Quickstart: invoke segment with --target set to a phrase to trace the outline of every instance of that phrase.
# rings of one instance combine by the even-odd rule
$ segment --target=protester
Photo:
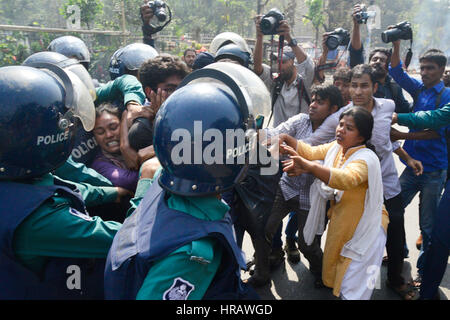
[[[129,135],[130,146],[136,150],[140,150],[148,147],[153,144],[153,122],[155,116],[163,102],[173,93],[186,75],[190,73],[185,63],[180,59],[171,55],[163,54],[153,59],[150,59],[141,65],[139,72],[139,79],[142,85],[146,98],[145,106],[151,110],[148,116],[142,117],[138,117],[130,124]]]
[[[91,167],[111,181],[115,186],[119,186],[128,190],[133,193],[136,189],[138,178],[138,171],[129,169],[122,154],[124,152],[133,153],[133,157],[138,157],[138,153],[129,147],[128,138],[128,129],[126,123],[126,114],[120,119],[119,109],[110,104],[105,103],[96,108],[96,120],[93,132],[96,140],[100,147],[99,152],[91,165]]]
[[[265,228],[266,234],[266,238],[272,239],[279,225],[284,217],[290,212],[294,212],[298,222],[298,247],[309,262],[310,270],[315,278],[315,286],[319,288],[322,282],[321,278],[322,266],[322,252],[320,246],[320,238],[317,237],[310,246],[306,245],[303,236],[303,231],[310,207],[310,188],[314,178],[311,174],[303,174],[298,177],[289,177],[285,172],[281,179],[273,206]],[[340,109],[344,105],[339,89],[331,85],[320,85],[312,87],[312,101],[309,111],[309,115],[299,114],[282,123],[274,129],[266,129],[266,133],[269,137],[281,134],[287,134],[297,139],[302,139],[306,138],[316,130],[328,116]],[[295,244],[289,244],[293,239],[286,238],[287,246],[295,247]],[[267,260],[266,265],[270,264]]]
[[[423,259],[429,247],[431,235],[439,201],[447,175],[448,163],[448,158],[445,128],[441,128],[433,133],[439,135],[431,140],[405,140],[404,148],[410,155],[423,163],[423,172],[422,176],[416,176],[412,170],[407,167],[400,176],[400,180],[402,192],[402,203],[405,208],[412,200],[416,194],[420,192],[419,211],[419,225],[423,241],[420,255],[417,262],[418,274],[412,283],[419,288],[423,271]],[[447,60],[446,56],[440,50],[434,49],[427,50],[424,54],[419,57],[421,80],[416,79],[408,75],[403,69],[400,57],[400,40],[393,42],[393,50],[389,72],[396,82],[414,98],[414,112],[438,109],[450,102],[450,89],[445,88],[442,78]],[[414,133],[418,130],[411,129],[410,132]]]
[[[307,244],[311,244],[316,234],[323,234],[324,228],[326,200],[331,200],[330,208],[327,214],[330,220],[328,228],[323,260],[322,280],[325,285],[333,289],[333,294],[347,300],[369,300],[374,289],[369,284],[371,274],[366,271],[372,266],[380,268],[386,241],[387,226],[389,222],[388,214],[383,207],[382,184],[380,163],[374,148],[369,142],[374,124],[372,114],[363,107],[354,107],[341,113],[336,131],[336,142],[314,147],[290,137],[283,139],[289,146],[280,146],[281,151],[289,154],[291,159],[284,161],[284,170],[290,177],[305,172],[313,174],[318,180],[313,184],[311,192],[311,209],[303,232]],[[310,160],[324,160],[323,166]]]
[[[387,232],[388,275],[387,284],[405,300],[418,299],[418,293],[406,283],[402,276],[403,261],[405,256],[404,217],[404,208],[402,204],[401,189],[395,164],[392,154],[393,150],[411,169],[415,175],[420,175],[423,169],[421,163],[413,158],[398,145],[393,145],[390,140],[390,136],[392,117],[395,107],[393,101],[388,99],[376,98],[372,95],[376,92],[378,86],[373,75],[373,69],[368,65],[357,65],[352,71],[350,94],[353,102],[327,118],[321,126],[309,137],[303,141],[313,145],[318,145],[333,137],[334,129],[338,123],[339,114],[355,105],[364,107],[371,112],[374,118],[374,127],[372,137],[370,141],[375,147],[381,163],[382,172],[384,203],[389,214],[390,221]]]

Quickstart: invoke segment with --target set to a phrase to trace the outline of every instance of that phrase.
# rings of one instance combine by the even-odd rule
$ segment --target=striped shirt
[[[309,210],[310,208],[309,190],[311,185],[314,180],[314,176],[306,173],[295,177],[290,177],[284,172],[280,181],[280,186],[284,198],[286,201],[298,196],[300,210]],[[279,124],[276,128],[265,129],[268,137],[272,137],[284,133],[296,138],[298,140],[302,140],[307,138],[313,133],[311,120],[307,114],[300,113]]]

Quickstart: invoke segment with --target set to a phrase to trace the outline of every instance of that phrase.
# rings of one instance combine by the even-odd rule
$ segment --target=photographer
[[[155,47],[155,41],[152,37],[152,35],[162,30],[171,20],[171,13],[170,9],[165,2],[159,0],[154,1],[150,1],[140,7],[140,13],[143,24],[142,28],[143,34],[143,43]],[[156,17],[158,21],[155,26],[152,22],[153,18]],[[168,15],[167,17],[166,9],[168,9]]]
[[[391,51],[383,48],[376,48],[369,53],[369,65],[376,70],[375,71],[376,80],[378,83],[378,89],[374,96],[374,97],[395,100],[395,113],[408,113],[410,110],[410,105],[404,96],[402,90],[399,85],[392,80],[388,73],[388,68],[391,57]],[[350,67],[352,68],[357,65],[365,63],[363,53],[364,49],[361,40],[360,27],[361,23],[358,19],[363,7],[360,3],[354,6],[352,15],[353,19],[353,27],[351,40],[351,44],[349,48],[350,62]]]
[[[314,64],[312,60],[301,47],[297,45],[297,41],[290,35],[290,26],[286,20],[281,20],[276,31],[278,35],[283,36],[288,45],[284,47],[283,62],[277,79],[272,79],[270,67],[262,63],[263,51],[263,35],[260,26],[262,16],[257,16],[255,19],[257,34],[256,42],[254,52],[254,72],[261,78],[272,93],[273,101],[272,99],[274,121],[272,126],[276,126],[293,116],[299,113],[307,113],[309,105],[310,90],[314,77]],[[275,92],[276,87],[281,87],[280,93]]]
[[[423,163],[424,171],[421,177],[416,177],[409,168],[405,169],[400,177],[404,208],[408,205],[416,194],[420,192],[419,214],[420,218],[419,223],[423,240],[421,253],[417,262],[418,276],[414,281],[414,286],[420,286],[424,268],[424,260],[429,248],[431,233],[437,212],[437,207],[447,174],[448,165],[446,137],[446,127],[435,130],[439,136],[428,140],[406,140],[403,147],[409,154]],[[393,41],[393,50],[389,73],[401,87],[407,91],[414,99],[414,112],[434,110],[441,108],[450,101],[450,89],[446,88],[442,79],[447,61],[446,55],[442,51],[432,48],[419,57],[421,80],[416,79],[408,75],[403,69],[400,57],[400,44],[401,40],[398,38]],[[411,129],[409,134],[417,132]]]

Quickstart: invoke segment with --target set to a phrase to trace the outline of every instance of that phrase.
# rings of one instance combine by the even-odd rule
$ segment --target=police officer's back
[[[0,299],[103,299],[102,291],[104,259],[114,236],[121,225],[115,222],[106,222],[96,217],[90,217],[84,208],[87,203],[100,203],[118,198],[117,188],[109,187],[94,189],[86,184],[77,184],[62,180],[49,173],[66,161],[70,154],[73,144],[74,117],[78,117],[88,130],[93,123],[93,102],[80,106],[75,98],[81,88],[74,75],[57,67],[49,65],[43,70],[30,67],[18,66],[0,68],[0,202],[2,206],[2,222],[0,226]]]
[[[228,207],[218,195],[231,188],[245,177],[248,162],[237,163],[234,158],[238,153],[245,158],[252,146],[238,142],[236,148],[226,149],[226,137],[231,133],[226,130],[245,132],[250,126],[255,127],[254,121],[243,102],[241,94],[239,101],[226,85],[213,83],[208,79],[199,83],[192,82],[174,92],[160,109],[155,120],[154,147],[162,169],[137,208],[125,221],[123,227],[116,236],[108,256],[105,272],[105,291],[108,299],[159,299],[163,300],[212,299],[230,299],[257,298],[256,294],[240,280],[240,269],[246,267],[243,255],[236,243]],[[211,153],[211,144],[202,140],[203,135],[214,134],[216,151]],[[212,71],[211,78],[219,73]],[[196,77],[191,73],[191,79]]]

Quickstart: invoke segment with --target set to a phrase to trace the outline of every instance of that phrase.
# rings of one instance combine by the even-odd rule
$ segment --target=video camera
[[[150,1],[148,2],[148,6],[152,9],[154,16],[158,17],[157,18],[160,22],[164,22],[167,18],[166,9],[166,3],[160,0],[156,0],[154,1]]]
[[[399,40],[399,39],[406,40],[411,40],[413,36],[411,25],[408,21],[404,21],[396,25],[391,29],[385,31],[381,34],[382,40],[385,43],[393,42]]]
[[[260,25],[261,31],[264,35],[273,35],[277,34],[277,30],[279,26],[281,21],[285,19],[284,15],[283,14],[279,9],[275,8],[273,8],[265,15],[261,18],[261,19]]]
[[[326,42],[326,46],[327,46],[329,50],[334,50],[338,47],[341,46],[345,46],[349,44],[350,40],[350,33],[346,30],[342,28],[338,28],[333,31],[333,32],[329,34],[327,39]]]
[[[364,4],[361,8],[361,11],[355,14],[355,17],[358,23],[361,24],[366,24],[368,19],[376,16],[376,12],[374,11],[367,11],[367,9]]]

